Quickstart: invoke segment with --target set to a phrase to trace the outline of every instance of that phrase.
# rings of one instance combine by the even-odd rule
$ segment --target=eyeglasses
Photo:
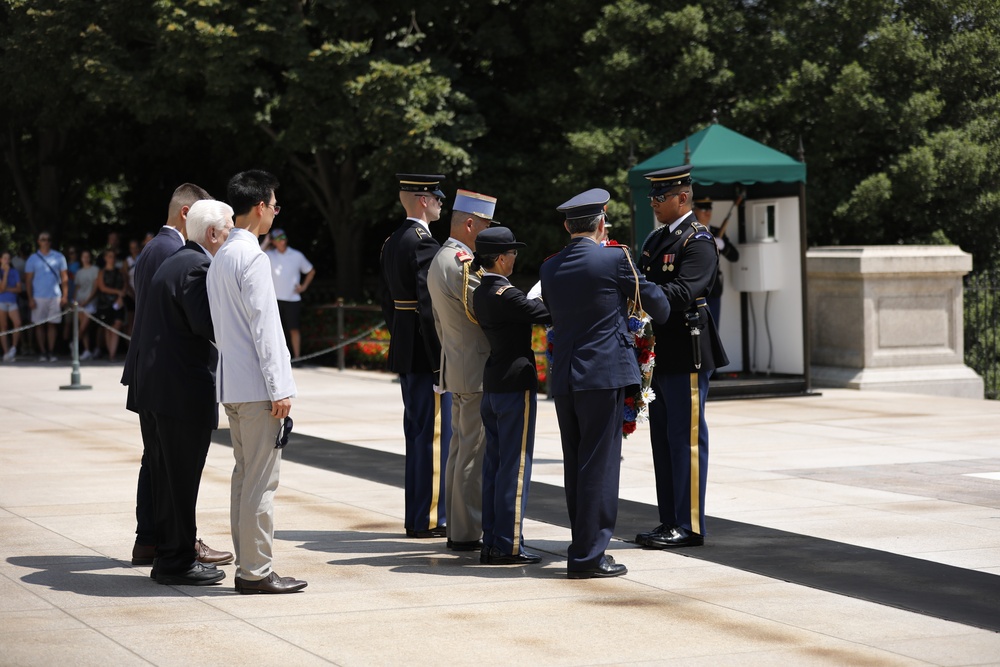
[[[444,199],[440,197],[436,196],[428,195],[430,194],[417,193],[416,197],[427,198],[433,198],[438,204],[443,205]]]
[[[669,197],[679,196],[683,193],[678,193],[658,195],[651,195],[648,197],[650,201],[654,201],[660,203],[664,203]]]
[[[278,205],[266,204],[264,205],[273,209],[274,213],[277,216],[280,212],[281,208],[282,207]]]
[[[291,417],[286,417],[283,422],[279,430],[275,440],[275,449],[283,449],[287,444],[289,436],[293,428],[293,422]]]

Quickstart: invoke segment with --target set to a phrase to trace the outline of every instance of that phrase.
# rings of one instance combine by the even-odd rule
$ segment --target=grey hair
[[[233,217],[233,208],[224,202],[213,200],[198,200],[191,205],[187,215],[186,229],[188,238],[200,244],[205,247],[209,228],[220,232],[225,228],[227,221]]]
[[[601,213],[594,216],[567,220],[566,223],[570,234],[592,233],[596,231],[602,218],[604,218],[604,214]]]

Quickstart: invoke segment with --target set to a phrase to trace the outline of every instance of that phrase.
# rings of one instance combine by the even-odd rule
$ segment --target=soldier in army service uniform
[[[439,188],[443,175],[397,174],[400,185],[399,197],[408,217],[384,243],[380,259],[381,272],[384,284],[382,310],[391,336],[388,357],[389,370],[399,374],[404,408],[405,466],[405,527],[408,538],[446,537],[446,509],[443,500],[445,483],[443,469],[448,456],[448,444],[451,438],[451,396],[438,391],[441,347],[435,329],[430,296],[427,287],[427,269],[441,245],[430,234],[429,223],[439,219],[445,195]]]
[[[653,323],[657,357],[651,385],[657,397],[650,405],[650,429],[660,525],[653,530],[636,536],[636,543],[651,548],[698,547],[704,543],[705,496],[708,462],[708,433],[704,409],[712,370],[729,364],[706,301],[716,277],[719,255],[715,240],[707,227],[698,223],[692,209],[691,165],[686,165],[645,174],[651,185],[650,201],[657,221],[665,225],[652,232],[643,245],[638,265],[648,280],[663,287],[670,302],[671,314],[666,324]]]

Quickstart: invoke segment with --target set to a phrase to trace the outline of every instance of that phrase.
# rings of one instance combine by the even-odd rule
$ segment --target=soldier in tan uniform
[[[427,278],[436,330],[441,343],[441,390],[452,393],[452,434],[445,474],[448,548],[457,551],[480,551],[482,544],[482,465],[485,434],[480,412],[484,367],[490,351],[490,346],[474,315],[472,294],[481,281],[478,273],[470,270],[477,234],[491,226],[497,198],[458,189],[451,221],[450,236],[431,262]]]

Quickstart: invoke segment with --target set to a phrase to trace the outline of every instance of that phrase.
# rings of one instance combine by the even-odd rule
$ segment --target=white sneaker
[[[80,355],[79,359],[82,361],[90,360],[91,358],[91,354],[90,350],[86,350]]]
[[[48,361],[51,362],[56,362],[58,361],[58,357],[54,354],[50,354],[48,357]]]
[[[16,361],[16,354],[17,350],[16,346],[12,346],[4,356],[3,359],[5,361]]]
[[[42,362],[47,362],[48,360],[48,355],[43,353],[39,357],[39,361]]]

